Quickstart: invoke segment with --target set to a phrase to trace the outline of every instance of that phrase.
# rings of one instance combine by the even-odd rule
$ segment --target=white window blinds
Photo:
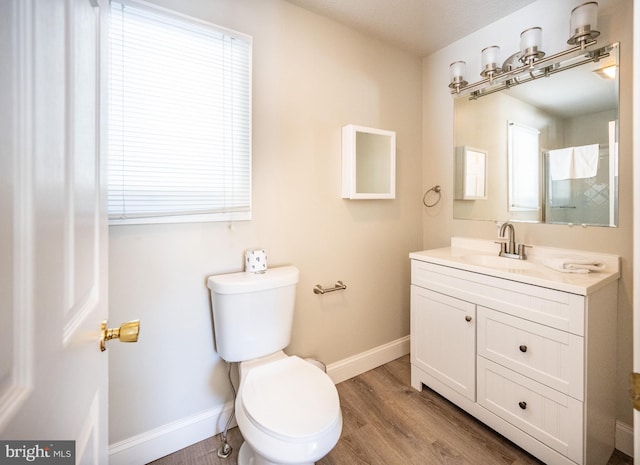
[[[251,38],[140,3],[112,1],[110,44],[110,84],[108,146],[109,181],[108,209],[111,224],[132,223],[250,219],[251,181]]]

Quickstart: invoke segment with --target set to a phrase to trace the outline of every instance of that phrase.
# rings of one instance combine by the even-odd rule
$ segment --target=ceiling
[[[535,1],[536,0],[287,0],[288,2],[337,21],[362,32],[421,56],[428,55]]]

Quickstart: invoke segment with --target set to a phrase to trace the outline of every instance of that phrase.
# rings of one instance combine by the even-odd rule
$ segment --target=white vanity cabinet
[[[411,253],[411,385],[420,391],[425,384],[548,464],[579,465],[605,465],[614,449],[615,410],[617,278],[598,286],[585,287],[582,294],[524,282],[514,272],[511,280],[506,273],[486,273],[478,268],[446,265],[441,259],[431,263],[429,254]],[[570,281],[573,277],[561,278]]]

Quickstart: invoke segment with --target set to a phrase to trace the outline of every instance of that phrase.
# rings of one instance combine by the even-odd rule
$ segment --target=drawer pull
[[[527,403],[524,401],[520,401],[518,404],[521,409],[525,410],[527,407]]]
[[[520,345],[519,348],[520,351],[524,353],[527,352],[527,348],[528,349],[526,345]]]
[[[472,317],[468,315],[466,317],[465,315],[465,319],[467,322],[471,322],[472,321]]]

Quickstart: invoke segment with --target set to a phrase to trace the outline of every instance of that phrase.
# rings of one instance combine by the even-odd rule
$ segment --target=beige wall
[[[467,60],[467,81],[474,82],[479,80],[480,50],[486,46],[496,44],[507,54],[517,50],[519,33],[528,27],[539,26],[543,27],[543,48],[549,53],[556,53],[566,48],[566,34],[568,30],[569,14],[578,1],[539,0],[525,8],[451,45],[424,59],[423,116],[424,133],[423,176],[424,189],[439,183],[443,189],[443,200],[437,207],[423,210],[423,247],[429,248],[447,245],[452,235],[493,239],[496,235],[496,225],[492,221],[452,220],[453,184],[453,100],[447,89],[449,63],[458,60]],[[578,249],[616,254],[621,257],[622,275],[619,286],[618,339],[610,342],[618,346],[618,418],[627,424],[632,425],[632,411],[627,392],[627,377],[632,368],[632,157],[631,125],[632,0],[600,1],[599,29],[603,32],[598,40],[599,44],[616,41],[621,42],[620,143],[620,220],[618,228],[591,227],[587,229],[557,225],[516,224],[516,241],[529,244]]]
[[[247,222],[128,226],[110,227],[110,317],[112,324],[134,318],[141,318],[141,335],[137,346],[119,344],[110,347],[110,440],[112,444],[145,433],[166,424],[222,405],[231,398],[224,365],[214,351],[208,290],[204,281],[212,274],[242,270],[244,250],[254,247],[266,248],[270,266],[295,264],[301,271],[292,341],[287,353],[316,357],[329,364],[403,337],[409,334],[409,252],[422,249],[421,198],[422,136],[422,60],[280,0],[154,0],[158,4],[253,36],[253,220]],[[356,201],[341,199],[341,127],[349,123],[397,131],[397,196],[396,200]],[[315,284],[329,286],[342,279],[349,289],[319,297],[311,292]]]

